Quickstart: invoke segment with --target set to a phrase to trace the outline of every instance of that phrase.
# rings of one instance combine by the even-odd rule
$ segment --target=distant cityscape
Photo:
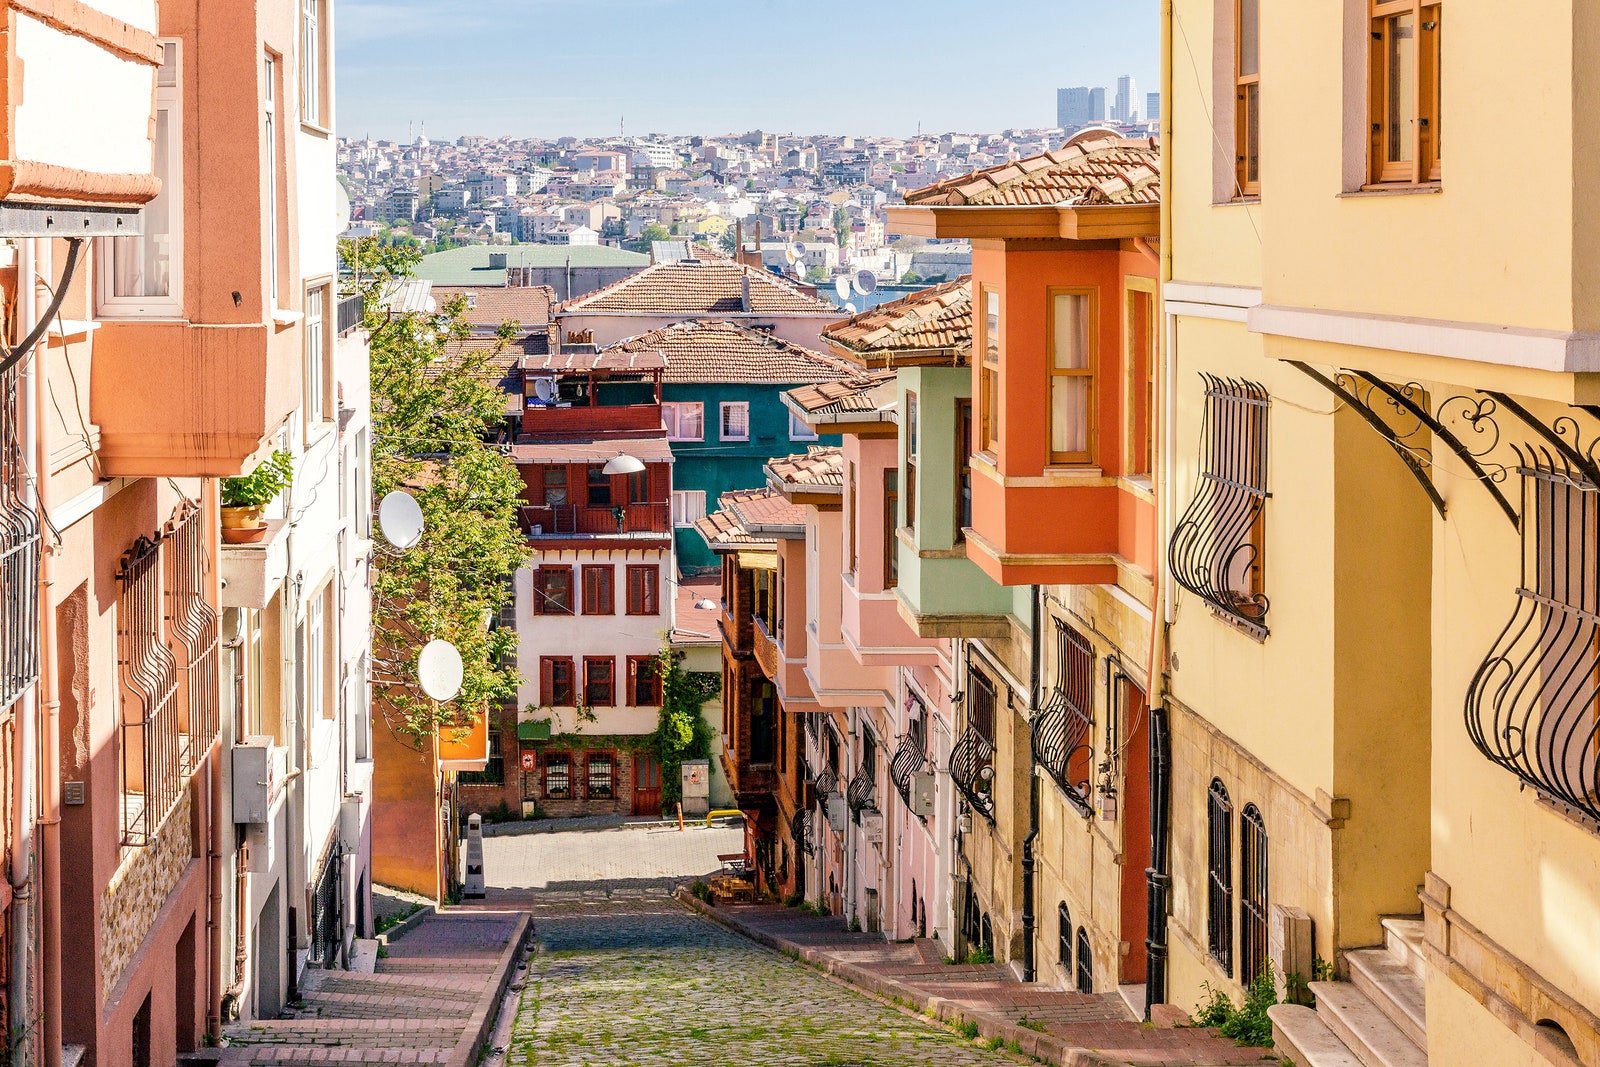
[[[1156,124],[1161,119],[1161,93],[1148,91],[1141,102],[1138,95],[1135,79],[1129,74],[1118,77],[1115,87],[1081,86],[1057,89],[1057,126],[1068,129],[1076,129],[1087,125],[1104,123],[1131,124]]]

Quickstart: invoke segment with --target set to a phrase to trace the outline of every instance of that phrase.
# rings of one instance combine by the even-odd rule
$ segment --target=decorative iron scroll
[[[912,777],[920,772],[927,763],[927,758],[918,740],[908,732],[900,741],[890,763],[890,775],[897,791],[909,810],[911,806],[910,791]]]
[[[831,768],[824,767],[821,773],[815,777],[815,789],[820,802],[824,804],[831,795],[838,791],[839,782],[837,776]]]
[[[17,414],[18,395],[15,369],[0,375],[0,712],[10,708],[39,678],[38,573],[40,558],[40,522],[33,508],[25,502],[23,490],[25,476]]]
[[[1201,432],[1200,476],[1195,495],[1175,528],[1169,547],[1169,564],[1176,581],[1255,635],[1265,637],[1269,600],[1261,588],[1261,516],[1265,500],[1269,395],[1259,383],[1204,375],[1206,403]]]
[[[796,811],[790,823],[791,838],[797,852],[814,853],[815,849],[815,843],[813,836],[814,814],[810,809],[802,809]]]
[[[118,574],[118,649],[123,698],[120,757],[122,815],[121,824],[123,845],[145,846],[178,798],[185,772],[186,759],[175,698],[178,683],[177,664],[163,637],[160,601],[161,541],[142,536],[123,557]]]
[[[1031,731],[1034,758],[1064,792],[1069,803],[1083,815],[1092,815],[1089,774],[1092,766],[1092,721],[1093,653],[1087,641],[1057,618],[1055,685],[1049,690],[1045,705],[1033,720]]]
[[[972,808],[992,822],[995,817],[992,797],[993,761],[994,752],[993,745],[975,729],[969,726],[952,749],[949,769],[953,783]]]
[[[875,793],[876,787],[874,770],[863,764],[850,782],[846,791],[847,804],[852,812],[859,813],[869,810],[876,810]]]
[[[1466,726],[1472,742],[1484,755],[1547,798],[1591,820],[1600,821],[1600,558],[1600,485],[1549,449],[1528,452],[1522,469],[1522,567],[1516,607],[1469,684],[1465,705]]]

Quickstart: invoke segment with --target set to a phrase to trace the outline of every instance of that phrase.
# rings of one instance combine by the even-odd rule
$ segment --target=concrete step
[[[1372,1001],[1419,1048],[1427,1047],[1424,981],[1403,961],[1386,949],[1367,949],[1347,952],[1345,958],[1349,966],[1351,982]]]
[[[312,974],[302,986],[302,997],[309,1000],[328,993],[363,994],[374,996],[417,996],[465,1001],[475,1004],[483,993],[483,980],[479,978],[442,975],[378,973],[364,974],[354,972],[332,971]]]
[[[1145,1017],[1147,989],[1147,985],[1143,982],[1135,984],[1121,984],[1116,988],[1121,999],[1125,1004],[1135,1020],[1142,1021]]]
[[[463,1027],[477,1005],[463,1001],[429,997],[421,993],[412,995],[390,994],[381,996],[323,992],[305,1000],[305,1011],[311,1018],[331,1020],[390,1020],[410,1018],[428,1018],[443,1021],[454,1020]]]
[[[398,1019],[391,1017],[386,1019],[364,1020],[327,1019],[277,1019],[242,1022],[228,1025],[223,1033],[231,1046],[339,1046],[395,1048],[453,1047],[462,1034],[463,1023],[459,1020]]]
[[[1425,977],[1426,961],[1424,950],[1424,924],[1421,916],[1389,916],[1381,919],[1384,935],[1384,947],[1419,978]]]
[[[1269,1008],[1268,1013],[1273,1025],[1274,1053],[1281,1055],[1297,1067],[1364,1067],[1358,1058],[1323,1021],[1313,1009],[1297,1004],[1278,1004]]]
[[[1427,1067],[1427,1055],[1362,992],[1348,982],[1312,982],[1309,987],[1317,1002],[1317,1013],[1328,1027],[1366,1067]]]

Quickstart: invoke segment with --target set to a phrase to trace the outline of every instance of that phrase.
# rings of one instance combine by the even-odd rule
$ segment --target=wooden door
[[[636,752],[633,761],[633,787],[632,814],[636,816],[660,815],[661,811],[661,769],[659,761],[652,753]]]

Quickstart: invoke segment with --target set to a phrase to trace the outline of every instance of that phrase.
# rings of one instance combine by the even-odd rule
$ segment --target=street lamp
[[[613,475],[638,473],[645,470],[645,464],[637,458],[620,451],[603,465],[603,473],[609,476]]]

